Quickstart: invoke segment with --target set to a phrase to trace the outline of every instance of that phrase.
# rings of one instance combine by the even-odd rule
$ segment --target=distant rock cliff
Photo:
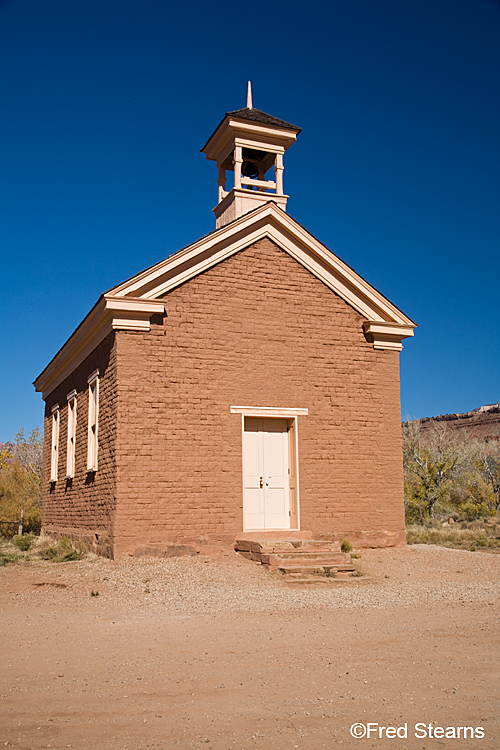
[[[10,455],[14,456],[14,443],[10,441],[8,442],[0,442],[0,453],[7,451]]]
[[[469,412],[458,414],[449,414],[426,418],[419,420],[424,430],[439,422],[445,422],[450,429],[457,430],[462,430],[472,437],[489,440],[489,439],[500,440],[500,402],[497,404],[488,405],[479,407]]]

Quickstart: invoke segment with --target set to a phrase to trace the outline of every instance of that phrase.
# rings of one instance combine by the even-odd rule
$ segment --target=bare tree
[[[404,463],[406,492],[415,500],[420,502],[426,515],[433,517],[435,513],[437,503],[446,499],[449,495],[454,480],[465,470],[468,458],[464,443],[442,423],[437,423],[424,433],[418,421],[403,423],[403,457]]]
[[[500,509],[500,441],[496,440],[485,441],[475,440],[471,446],[473,453],[473,459],[476,467],[480,473],[481,477],[488,487],[493,499],[494,508],[497,513]]]
[[[36,427],[30,434],[28,438],[24,438],[24,431],[22,428],[16,435],[16,442],[14,448],[14,456],[19,463],[23,466],[23,468],[36,478],[41,480],[42,475],[43,455],[43,435],[42,428]]]

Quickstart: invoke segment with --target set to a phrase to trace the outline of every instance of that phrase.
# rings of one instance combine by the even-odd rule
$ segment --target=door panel
[[[290,529],[289,499],[288,421],[284,419],[262,418],[245,418],[244,441],[244,529]]]
[[[245,528],[261,529],[265,528],[264,499],[260,484],[262,457],[261,433],[262,419],[246,418],[243,439],[244,463],[244,502]]]
[[[265,487],[265,520],[266,528],[289,528],[288,501],[288,463],[287,438],[288,428],[286,420],[266,419],[263,422],[264,469]]]

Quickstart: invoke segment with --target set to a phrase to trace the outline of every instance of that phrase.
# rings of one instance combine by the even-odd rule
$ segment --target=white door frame
[[[237,406],[230,406],[230,412],[236,414],[241,414],[242,474],[242,489],[243,531],[253,531],[245,528],[244,497],[244,453],[243,449],[245,422],[245,417],[262,417],[288,419],[288,431],[289,477],[290,481],[289,488],[290,530],[300,530],[299,474],[298,445],[298,416],[308,416],[308,409],[304,408]]]

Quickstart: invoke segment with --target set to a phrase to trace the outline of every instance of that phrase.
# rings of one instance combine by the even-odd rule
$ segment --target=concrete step
[[[353,575],[356,571],[355,566],[351,565],[336,566],[322,565],[316,565],[312,564],[308,565],[291,564],[277,566],[278,571],[283,574],[290,574],[313,573],[325,575],[331,574],[332,576],[340,574]]]
[[[321,584],[333,582],[337,579],[329,577],[327,577],[324,575],[307,575],[292,574],[284,576],[284,580],[288,583],[300,584],[323,583]]]
[[[314,583],[318,584],[320,583],[329,585],[334,584],[338,584],[345,580],[358,581],[362,579],[352,576],[338,575],[333,577],[324,575],[306,574],[284,574],[281,579],[287,583],[294,584],[310,584]]]
[[[309,550],[303,549],[281,550],[274,550],[273,554],[278,557],[288,556],[292,556],[298,559],[304,559],[316,557],[327,557],[343,559],[346,554],[348,554],[350,559],[350,554],[324,548],[317,548]]]
[[[258,539],[238,538],[234,548],[244,557],[262,564],[269,570],[278,573],[290,582],[318,582],[346,580],[356,574],[356,568],[352,563],[351,554],[340,552],[340,545],[337,541],[288,538],[271,539],[273,538]]]
[[[267,553],[271,553],[275,551],[288,550],[294,550],[295,548],[293,542],[284,540],[282,541],[277,540],[273,542],[245,540],[237,540],[235,544],[235,549],[240,552],[246,551],[255,553],[259,553],[263,552]]]
[[[293,546],[297,549],[314,549],[321,548],[328,549],[332,551],[340,551],[340,542],[331,540],[319,540],[309,539],[311,540],[297,541],[299,542],[292,541]]]
[[[253,552],[252,556],[255,559],[260,558],[260,562],[265,565],[275,566],[293,564],[312,564],[320,566],[328,566],[333,567],[341,565],[351,565],[351,556],[347,553],[334,553],[326,552],[322,554],[317,552],[305,553],[304,552],[291,554],[292,553],[262,554],[258,555]]]
[[[318,558],[325,558],[342,561],[351,560],[351,556],[350,553],[335,552],[318,548],[310,551],[300,550],[289,550],[275,551],[272,556],[278,558],[292,557],[295,559],[305,559],[303,560]]]
[[[340,544],[337,542],[328,542],[311,540],[298,542],[289,540],[244,540],[238,539],[235,544],[235,549],[240,552],[248,552],[269,554],[274,553],[278,553],[290,550],[295,553],[322,552],[340,553]]]
[[[300,575],[304,574],[315,575],[320,575],[325,576],[325,571],[323,567],[319,566],[306,566],[290,565],[288,566],[281,566],[275,569],[283,575]]]

